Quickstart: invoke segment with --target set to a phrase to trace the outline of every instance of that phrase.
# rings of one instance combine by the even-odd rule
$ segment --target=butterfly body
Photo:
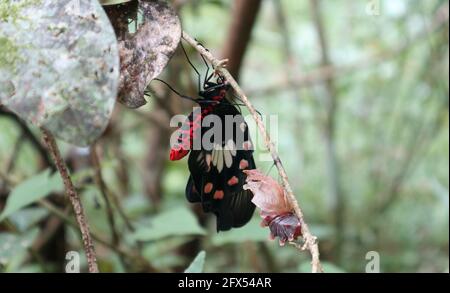
[[[196,134],[201,127],[201,123],[204,117],[214,112],[215,106],[225,99],[225,97],[228,85],[224,84],[223,87],[218,88],[218,90],[213,92],[201,92],[199,96],[203,96],[204,100],[200,100],[201,111],[200,113],[192,112],[185,121],[182,126],[178,129],[179,135],[176,143],[172,147],[170,151],[170,160],[174,161],[179,160],[186,156],[192,148],[194,139],[197,139]]]

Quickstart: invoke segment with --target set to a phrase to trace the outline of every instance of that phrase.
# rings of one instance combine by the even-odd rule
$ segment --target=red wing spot
[[[249,164],[247,160],[244,159],[240,161],[239,166],[240,169],[243,170],[247,168],[248,168]]]
[[[227,184],[230,186],[234,186],[234,185],[238,184],[239,180],[236,176],[233,176],[232,178],[228,180]]]
[[[223,199],[224,195],[224,192],[221,190],[217,190],[214,194],[214,199],[219,200]]]
[[[208,194],[211,193],[211,192],[213,188],[213,184],[211,183],[207,183],[204,187],[204,193]]]
[[[177,150],[173,149],[170,151],[170,160],[172,161],[176,161],[181,159],[187,155],[190,151],[191,150],[187,150],[180,148],[182,149]]]

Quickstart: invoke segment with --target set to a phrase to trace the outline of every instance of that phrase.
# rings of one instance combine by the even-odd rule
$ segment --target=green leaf
[[[219,246],[231,243],[240,243],[249,241],[256,242],[261,242],[266,241],[269,237],[269,229],[260,227],[259,220],[260,219],[254,218],[247,224],[241,228],[231,230],[226,232],[222,232],[213,236],[212,241],[212,245]]]
[[[331,239],[334,235],[334,228],[329,225],[316,224],[312,224],[308,226],[310,226],[310,229],[315,236],[322,240],[327,239]]]
[[[206,255],[205,251],[201,251],[196,257],[193,261],[185,271],[185,273],[202,273],[203,271],[205,261],[205,257]]]
[[[15,212],[30,204],[35,202],[53,192],[59,191],[63,190],[63,184],[58,172],[51,176],[50,170],[46,170],[26,180],[15,187],[12,191],[7,200],[5,209],[3,211],[0,216],[0,222]]]
[[[42,265],[36,264],[29,264],[31,265],[26,265],[18,269],[15,273],[45,273],[45,272],[41,266]]]
[[[149,241],[162,239],[171,236],[194,235],[205,235],[206,233],[204,229],[199,225],[197,220],[190,210],[185,207],[178,207],[162,213],[152,218],[150,223],[150,227],[144,226],[141,225],[131,237],[133,240],[142,241]]]
[[[21,232],[23,232],[35,225],[49,214],[48,210],[44,208],[36,207],[30,208],[25,208],[14,213],[8,218],[14,226]]]
[[[35,239],[39,233],[39,229],[36,228],[23,235],[18,235],[10,233],[4,233],[0,234],[0,265],[6,267],[10,265],[18,257],[23,260],[22,255],[32,244]]]

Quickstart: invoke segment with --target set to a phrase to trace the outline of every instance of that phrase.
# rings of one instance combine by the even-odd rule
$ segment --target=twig
[[[284,188],[290,202],[294,208],[295,213],[299,219],[301,224],[306,247],[310,251],[312,258],[312,272],[314,273],[323,272],[320,262],[319,255],[319,250],[316,237],[312,235],[306,222],[305,223],[303,212],[299,206],[288,180],[287,175],[280,158],[269,136],[261,119],[256,110],[232,75],[223,67],[224,62],[215,58],[209,51],[202,46],[185,32],[183,32],[183,38],[210,62],[215,66],[217,71],[221,73],[242,100],[250,112],[258,127],[259,131],[264,138],[265,144],[267,148],[270,152],[276,166],[279,174],[282,179]]]
[[[326,114],[322,122],[322,127],[325,150],[325,161],[328,183],[328,191],[330,199],[330,209],[332,213],[335,231],[338,231],[333,252],[336,261],[340,261],[343,239],[343,235],[345,235],[345,227],[344,222],[346,205],[339,174],[339,160],[337,156],[336,147],[337,112],[339,108],[339,92],[336,87],[335,80],[331,77],[324,82],[324,106]],[[315,0],[310,0],[313,22],[315,26],[321,53],[321,65],[325,67],[332,65],[323,17],[321,6],[322,2]]]
[[[7,117],[13,120],[22,131],[23,135],[27,138],[33,147],[39,154],[46,166],[50,167],[50,168],[54,169],[52,162],[45,148],[34,134],[30,129],[27,124],[16,115],[5,107],[0,104],[0,115]]]
[[[91,160],[94,169],[95,175],[94,174],[95,181],[100,190],[100,192],[105,202],[107,216],[112,235],[112,240],[114,245],[118,245],[119,241],[119,234],[118,234],[114,217],[114,212],[111,203],[109,199],[109,195],[105,181],[104,183],[100,162],[97,152],[97,143],[91,146],[90,152]]]
[[[52,134],[48,130],[41,128],[44,140],[49,150],[64,183],[66,193],[70,200],[74,210],[75,215],[80,231],[81,231],[84,248],[86,254],[89,272],[94,273],[98,273],[98,268],[96,259],[96,255],[85,214],[83,208],[82,203],[70,177],[67,167],[61,155],[56,142]]]
[[[222,58],[227,58],[231,61],[227,65],[229,72],[239,81],[239,73],[248,47],[250,42],[252,32],[256,22],[261,6],[262,0],[247,0],[245,1],[233,1],[232,15],[227,37],[223,47]]]
[[[390,46],[390,48],[381,50],[370,55],[359,58],[349,64],[323,66],[305,73],[293,75],[286,80],[285,78],[276,81],[272,84],[247,89],[247,93],[256,96],[263,94],[267,95],[282,90],[297,90],[303,87],[309,87],[326,81],[333,78],[347,77],[362,70],[381,64],[387,60],[393,59],[407,51],[413,46],[440,29],[449,21],[448,8],[448,3],[441,6],[436,12],[430,27],[410,37],[406,42],[402,42],[395,46]]]
[[[93,145],[91,151],[91,159],[94,166],[95,172],[95,178],[97,185],[98,185],[106,203],[108,211],[108,217],[113,218],[113,210],[111,204],[109,200],[112,200],[112,204],[115,206],[117,211],[124,222],[125,226],[131,231],[136,231],[124,211],[118,199],[118,196],[110,189],[108,187],[105,183],[103,177],[100,161],[97,154],[96,145]],[[114,220],[110,220],[111,229],[116,226],[113,224]],[[113,236],[118,238],[118,236],[117,231],[113,231],[117,236]],[[116,228],[113,229],[116,230]]]
[[[11,173],[14,168],[15,165],[22,146],[23,146],[25,136],[24,136],[23,132],[18,138],[15,143],[14,148],[10,157],[6,164],[6,172],[7,174]]]
[[[101,237],[95,233],[91,233],[93,239],[100,244],[116,252],[120,255],[135,260],[138,264],[147,269],[148,272],[157,272],[157,270],[144,258],[140,255],[134,252],[129,251],[119,246],[114,245],[111,243],[105,240]],[[58,208],[48,201],[44,199],[38,201],[40,205],[47,209],[51,213],[59,218],[69,225],[76,228],[77,224],[63,211]]]

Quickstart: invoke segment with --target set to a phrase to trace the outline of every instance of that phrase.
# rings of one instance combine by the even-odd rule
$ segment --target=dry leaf
[[[118,101],[131,108],[137,108],[146,104],[144,97],[144,92],[149,83],[160,74],[167,64],[174,53],[181,39],[182,30],[180,21],[176,13],[165,0],[139,0],[138,9],[142,12],[144,22],[138,28],[134,34],[129,34],[127,22],[128,18],[134,18],[127,15],[123,18],[121,17],[122,11],[132,15],[133,6],[137,2],[132,2],[116,6],[108,6],[105,8],[114,26],[119,39],[119,52],[121,63],[121,73],[119,87]]]
[[[247,174],[245,189],[250,189],[254,195],[252,202],[261,209],[261,216],[264,217],[269,216],[271,217],[291,212],[292,208],[284,193],[283,188],[274,179],[263,174],[259,170],[256,169],[252,170],[247,170],[243,171]]]
[[[260,210],[260,215],[263,219],[261,225],[264,227],[269,227],[271,232],[271,238],[279,237],[280,245],[284,245],[286,241],[292,241],[301,235],[301,225],[299,219],[292,211],[292,207],[287,198],[282,187],[272,178],[263,174],[259,170],[256,169],[252,170],[247,170],[243,171],[247,174],[246,183],[243,189],[251,190],[254,195],[252,201]]]
[[[301,225],[299,220],[297,216],[293,213],[289,213],[276,217],[269,222],[269,227],[271,232],[270,236],[273,240],[275,237],[279,237],[280,246],[284,245],[286,241],[293,241],[299,237],[297,236],[301,236]]]

